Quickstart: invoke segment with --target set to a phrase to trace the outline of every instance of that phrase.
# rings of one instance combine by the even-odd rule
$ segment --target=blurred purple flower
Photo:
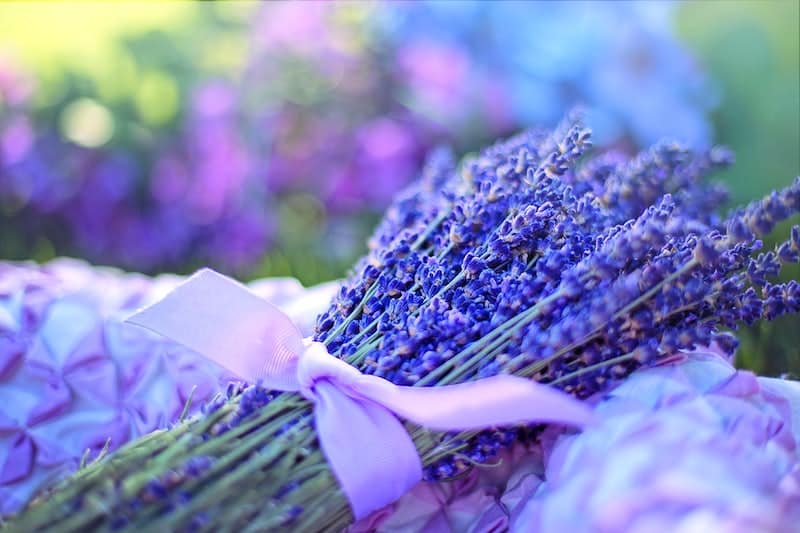
[[[430,113],[441,113],[444,120],[454,121],[461,114],[469,111],[467,99],[470,87],[469,77],[471,66],[469,57],[463,48],[436,41],[421,40],[400,47],[397,52],[400,80],[406,84],[412,92],[412,97]]]
[[[658,4],[528,3],[423,2],[411,4],[348,4],[305,2],[263,4],[237,29],[246,46],[241,64],[230,71],[211,69],[184,50],[202,50],[205,43],[175,43],[161,52],[186,68],[169,74],[181,98],[173,120],[154,127],[130,115],[129,102],[101,101],[79,83],[67,85],[62,99],[43,109],[35,101],[32,79],[10,61],[0,62],[0,202],[4,205],[0,254],[25,258],[45,242],[59,255],[73,255],[142,271],[182,270],[201,263],[244,275],[253,271],[271,250],[288,251],[287,232],[278,214],[285,199],[297,194],[315,196],[322,213],[309,224],[347,224],[355,228],[363,213],[375,215],[388,205],[393,194],[410,181],[430,148],[445,142],[469,150],[488,139],[537,123],[554,121],[577,102],[586,104],[599,143],[648,144],[664,135],[698,144],[709,142],[707,115],[714,102],[710,84],[669,30],[671,7]],[[88,100],[108,112],[115,133],[100,146],[83,147],[63,138],[60,119],[73,103]],[[359,248],[335,249],[326,238],[308,244],[319,250],[319,259],[353,257]],[[161,65],[161,57],[145,51],[133,37],[130,51],[138,63]],[[317,235],[336,233],[337,229],[318,227]]]
[[[9,164],[13,164],[23,159],[32,145],[34,136],[31,126],[27,118],[22,116],[11,119],[0,137],[0,160]]]
[[[18,62],[12,56],[5,53],[0,53],[0,95],[3,105],[12,108],[23,105],[27,102],[34,90],[34,83],[32,78],[25,74],[24,70]]]

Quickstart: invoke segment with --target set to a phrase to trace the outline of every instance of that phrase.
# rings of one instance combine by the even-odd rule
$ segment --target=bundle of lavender
[[[313,341],[300,346],[292,327],[251,299],[236,300],[235,289],[215,280],[204,294],[216,304],[208,305],[190,285],[159,318],[179,322],[194,314],[204,315],[204,327],[185,328],[175,336],[188,345],[206,342],[205,353],[245,377],[268,377],[269,384],[233,385],[198,417],[140,439],[85,469],[43,496],[10,522],[11,530],[235,530],[258,531],[284,527],[305,531],[337,530],[370,510],[355,502],[338,460],[369,463],[383,451],[345,439],[349,428],[330,427],[337,414],[319,414],[346,395],[369,404],[369,416],[406,416],[400,392],[437,392],[457,383],[484,384],[510,374],[545,390],[539,413],[553,404],[558,411],[537,420],[578,424],[581,415],[552,390],[580,399],[605,389],[639,367],[657,363],[683,349],[712,345],[731,355],[737,346],[731,328],[800,310],[800,284],[770,282],[785,262],[798,262],[800,227],[774,251],[760,252],[760,237],[800,210],[800,181],[722,219],[714,213],[724,199],[724,191],[701,178],[730,162],[730,155],[719,148],[696,154],[673,144],[661,144],[629,161],[615,152],[588,157],[590,131],[569,121],[551,133],[533,131],[494,146],[457,168],[447,156],[435,156],[417,183],[394,203],[374,236],[370,252],[318,322]],[[498,423],[461,424],[468,431],[441,431],[405,422],[426,479],[450,479],[475,466],[492,463],[498,451],[516,441],[536,438],[538,426],[507,423],[525,417],[497,416]],[[224,318],[239,306],[268,314],[275,327],[270,343],[250,338],[257,329]],[[236,362],[241,352],[269,345],[271,356],[254,372]],[[497,398],[475,395],[457,416],[481,418],[483,405]],[[361,476],[383,492],[383,471],[368,471]],[[356,411],[343,414],[340,423],[362,427]],[[232,330],[223,343],[208,332],[224,326]],[[386,401],[377,408],[370,395],[380,388]],[[343,439],[321,443],[320,434],[332,432]],[[508,396],[515,399],[517,381],[509,381]],[[383,454],[387,470],[394,468],[392,454]],[[183,327],[166,323],[160,330],[170,333]],[[326,373],[310,375],[314,366],[326,366]],[[437,416],[438,400],[426,405]],[[506,409],[527,408],[507,401]],[[210,280],[206,272],[193,285]]]

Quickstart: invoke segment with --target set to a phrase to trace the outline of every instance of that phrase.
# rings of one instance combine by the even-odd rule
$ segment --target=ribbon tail
[[[370,400],[353,398],[325,379],[315,383],[315,420],[321,448],[351,506],[355,518],[359,519],[380,508],[397,500],[422,479],[422,465],[412,440],[402,424],[392,413]]]
[[[497,376],[455,385],[427,387],[410,387],[398,386],[375,376],[363,375],[354,389],[359,393],[386,407],[399,416],[431,429],[450,431],[469,430],[536,422],[555,423],[574,426],[584,426],[593,423],[593,412],[586,404],[555,388],[528,379],[506,375]]]
[[[223,367],[246,381],[264,380],[267,386],[282,390],[297,390],[296,371],[297,357],[304,349],[302,336],[290,319],[281,311],[253,293],[243,285],[209,269],[202,269],[159,301],[135,313],[125,321],[151,330],[181,344]]]

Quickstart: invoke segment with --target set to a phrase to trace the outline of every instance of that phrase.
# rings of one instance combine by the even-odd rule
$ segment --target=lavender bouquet
[[[800,286],[795,280],[780,284],[769,282],[785,262],[798,262],[800,227],[791,228],[791,238],[772,251],[759,253],[760,237],[800,210],[800,181],[723,218],[714,213],[726,196],[720,188],[701,179],[732,160],[726,151],[691,152],[675,144],[660,144],[630,160],[615,152],[588,157],[590,131],[568,120],[553,132],[533,131],[495,145],[457,167],[445,153],[432,158],[419,181],[395,201],[373,237],[370,251],[318,322],[313,340],[359,371],[407,387],[438,387],[506,374],[524,377],[582,399],[600,391],[639,367],[654,364],[683,349],[714,344],[725,353],[733,353],[737,341],[729,331],[741,324],[770,319],[800,309]],[[11,522],[11,530],[264,530],[283,526],[305,531],[334,530],[350,524],[354,515],[320,448],[310,402],[300,395],[271,390],[257,384],[229,386],[228,393],[207,405],[203,415],[141,439],[83,470],[35,502]],[[537,438],[540,426],[518,426],[456,432],[433,431],[408,423],[407,427],[429,479],[449,479],[479,465],[492,463],[498,451],[514,443]]]

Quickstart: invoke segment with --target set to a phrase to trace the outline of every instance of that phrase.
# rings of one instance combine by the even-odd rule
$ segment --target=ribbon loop
[[[242,285],[210,270],[204,268],[160,301],[128,318],[128,322],[145,327],[183,344],[247,381],[263,380],[265,385],[278,390],[299,392],[314,403],[315,422],[321,448],[350,503],[356,520],[396,500],[422,479],[422,465],[413,442],[398,416],[432,429],[451,431],[479,429],[530,422],[553,422],[580,426],[592,421],[591,411],[577,400],[555,389],[519,377],[498,376],[464,384],[426,388],[398,386],[382,378],[363,374],[345,362],[330,355],[323,343],[306,341],[288,317]]]
[[[315,422],[322,450],[357,519],[398,499],[422,479],[422,465],[412,440],[402,424],[391,412],[374,402],[354,399],[332,381],[320,380],[315,386]]]
[[[133,314],[125,321],[141,326],[173,340],[195,351],[246,381],[262,381],[267,387],[288,391],[298,391],[296,371],[299,356],[304,350],[302,336],[290,319],[277,308],[253,293],[243,285],[210,269],[202,269],[188,279],[159,301]]]

